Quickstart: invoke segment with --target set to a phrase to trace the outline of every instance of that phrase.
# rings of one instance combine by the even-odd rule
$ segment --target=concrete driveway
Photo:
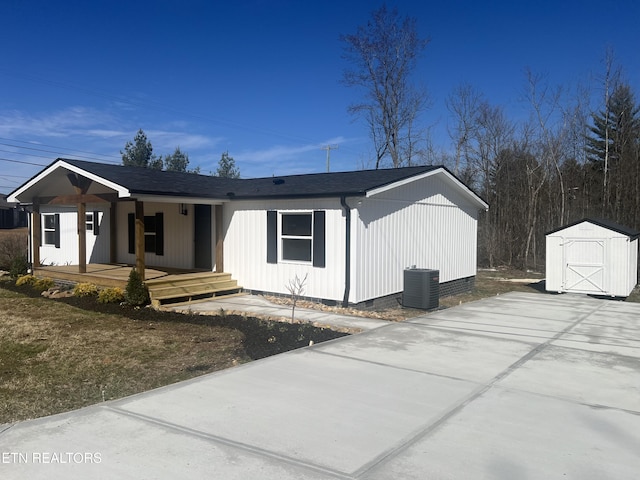
[[[280,355],[157,390],[65,414],[3,427],[0,437],[0,476],[4,479],[43,478],[85,479],[89,478],[334,479],[637,479],[640,471],[640,305],[579,296],[510,293],[371,330],[364,333]]]

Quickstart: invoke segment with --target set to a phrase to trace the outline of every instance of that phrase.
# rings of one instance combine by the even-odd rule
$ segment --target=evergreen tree
[[[640,191],[639,183],[640,179],[639,151],[640,139],[640,106],[636,104],[633,92],[628,84],[621,84],[616,87],[603,110],[592,116],[593,125],[589,128],[590,134],[587,140],[587,153],[593,168],[593,174],[600,177],[601,191],[599,195],[602,205],[602,215],[630,226],[636,226],[640,220],[640,200],[637,195]]]
[[[133,141],[128,141],[125,146],[123,151],[120,152],[122,156],[122,164],[126,166],[135,166],[158,169],[162,169],[162,159],[154,156],[153,153],[153,148],[151,143],[142,129],[140,129],[135,136]]]
[[[229,178],[240,178],[240,172],[233,158],[229,156],[228,152],[224,152],[221,157],[219,161],[218,168],[214,176]]]
[[[189,159],[187,154],[181,151],[177,146],[173,154],[167,155],[164,158],[164,166],[165,170],[169,171],[182,172],[187,172],[187,168],[189,163]]]

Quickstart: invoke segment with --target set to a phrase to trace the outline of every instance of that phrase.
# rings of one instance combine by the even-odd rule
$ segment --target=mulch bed
[[[118,315],[140,322],[170,322],[227,327],[239,330],[244,336],[244,348],[248,357],[254,360],[303,347],[308,346],[310,342],[319,343],[348,335],[348,333],[335,331],[328,328],[316,327],[308,323],[291,323],[268,320],[242,315],[204,315],[159,311],[149,307],[135,307],[111,303],[104,304],[98,303],[95,297],[68,297],[49,300],[62,302],[83,310]],[[13,281],[0,281],[0,287],[15,291],[31,297],[40,297],[41,293],[28,286],[16,286]]]

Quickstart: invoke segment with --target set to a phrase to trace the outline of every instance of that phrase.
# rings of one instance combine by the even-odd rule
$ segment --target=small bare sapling
[[[301,280],[296,273],[294,278],[290,280],[286,286],[287,289],[291,295],[292,299],[292,313],[291,318],[292,322],[294,321],[295,311],[296,306],[298,298],[303,295],[305,289],[306,283],[308,277],[308,272]]]

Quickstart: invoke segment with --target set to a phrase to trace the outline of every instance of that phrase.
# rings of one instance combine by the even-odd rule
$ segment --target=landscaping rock
[[[42,292],[41,294],[43,297],[55,299],[60,298],[65,298],[73,296],[73,291],[69,290],[58,287],[54,287],[49,289]]]

